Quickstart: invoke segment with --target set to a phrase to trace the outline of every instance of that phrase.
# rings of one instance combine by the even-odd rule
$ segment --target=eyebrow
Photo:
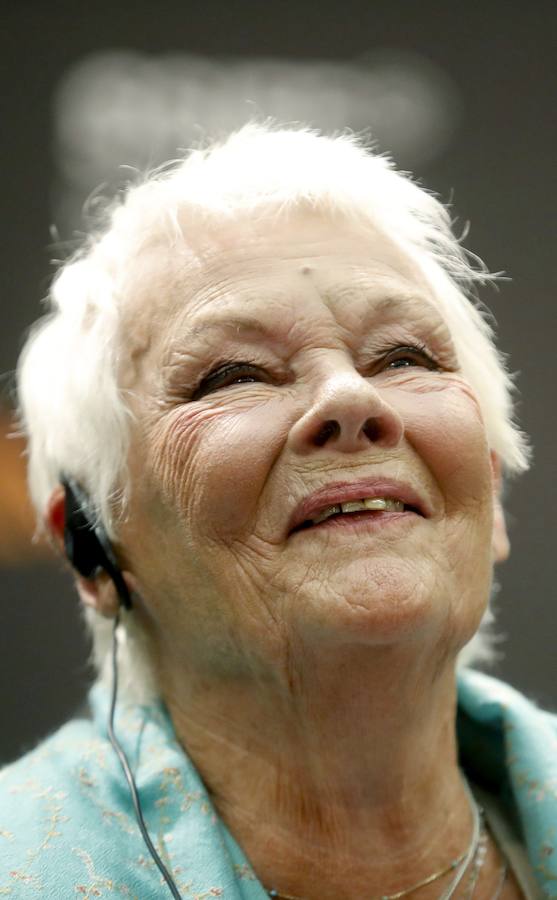
[[[441,310],[424,295],[414,293],[383,296],[373,304],[373,318],[380,318],[387,317],[389,313],[392,316],[398,316],[402,313],[407,312],[414,313],[418,311],[426,310],[440,319],[444,321]]]
[[[182,340],[207,334],[214,330],[225,331],[233,331],[239,336],[246,336],[250,335],[263,336],[273,336],[273,329],[259,320],[251,316],[246,316],[235,316],[227,318],[215,317],[208,318],[190,327],[182,337]]]
[[[212,333],[222,334],[227,332],[238,338],[263,339],[271,343],[277,344],[284,342],[273,326],[262,322],[253,316],[245,315],[231,316],[227,317],[215,315],[192,324],[183,332],[180,328],[178,335],[173,336],[163,355],[162,368],[173,367],[182,356],[183,351],[194,342],[195,337],[204,340],[209,339]]]

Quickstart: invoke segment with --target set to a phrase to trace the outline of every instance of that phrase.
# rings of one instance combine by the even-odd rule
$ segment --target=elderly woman
[[[18,368],[21,416],[29,440],[31,489],[41,524],[72,561],[100,675],[91,691],[92,720],[74,720],[2,774],[0,792],[0,894],[13,897],[262,898],[269,896],[310,900],[557,897],[556,719],[495,679],[463,667],[489,654],[485,626],[495,566],[510,553],[501,500],[502,479],[528,468],[527,440],[513,422],[512,383],[474,290],[491,277],[462,250],[441,203],[353,137],[249,125],[223,142],[160,171],[128,191],[111,213],[107,225],[59,274],[52,289],[52,311],[31,334]]]

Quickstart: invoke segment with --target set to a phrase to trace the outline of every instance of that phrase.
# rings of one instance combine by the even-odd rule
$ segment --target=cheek
[[[164,498],[202,539],[230,542],[242,536],[252,523],[264,485],[275,460],[282,450],[288,426],[280,400],[275,400],[244,409],[237,401],[232,405],[190,413],[187,406],[173,412],[158,424],[150,444],[148,469],[153,472]]]
[[[408,439],[431,470],[443,494],[447,515],[456,510],[461,513],[466,506],[476,510],[484,505],[491,509],[492,493],[492,473],[486,431],[478,401],[471,387],[462,378],[445,378],[441,389],[413,397],[407,396],[398,404],[399,410],[408,424]]]
[[[491,540],[493,520],[492,468],[485,426],[476,396],[468,384],[459,378],[445,379],[443,389],[416,397],[414,411],[409,407],[401,413],[407,416],[409,441],[434,478],[442,505],[436,527],[439,567],[445,572],[446,584],[452,585],[455,601],[448,624],[449,632],[453,628],[456,616],[471,638],[484,612],[492,576]],[[413,399],[407,396],[403,402],[411,404]]]

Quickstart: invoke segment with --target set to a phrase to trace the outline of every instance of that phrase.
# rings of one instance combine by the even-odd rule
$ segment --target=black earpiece
[[[64,547],[67,557],[77,571],[86,578],[95,577],[101,569],[106,571],[112,579],[122,604],[128,609],[132,608],[131,598],[106,531],[101,524],[96,524],[87,495],[73,479],[62,475],[60,481],[65,491]],[[126,755],[114,734],[114,715],[117,697],[118,677],[117,653],[118,647],[117,631],[119,623],[119,611],[114,620],[112,656],[112,693],[107,731],[109,739],[121,763],[131,795],[135,813],[143,839],[153,859],[164,878],[174,898],[181,900],[181,896],[171,875],[156,850],[149,835],[143,816],[138,790]]]
[[[130,594],[119,567],[108,536],[102,524],[95,524],[90,508],[90,503],[86,494],[74,480],[62,475],[60,481],[65,491],[64,547],[66,555],[74,568],[85,578],[94,578],[100,570],[106,571],[112,579],[122,604],[128,609],[132,609],[132,604]]]

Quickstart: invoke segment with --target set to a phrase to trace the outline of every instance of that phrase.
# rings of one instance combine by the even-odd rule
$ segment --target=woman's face
[[[342,644],[392,645],[403,642],[454,654],[475,633],[488,600],[494,559],[504,557],[504,534],[494,533],[494,465],[477,399],[462,372],[443,316],[416,265],[385,236],[301,213],[288,223],[224,228],[198,247],[195,261],[160,253],[148,277],[135,285],[129,319],[132,341],[126,387],[131,389],[136,417],[130,454],[131,510],[121,538],[125,566],[136,576],[142,599],[139,613],[148,619],[162,666],[177,663],[223,673],[266,672],[295,655]],[[348,527],[316,527],[290,532],[293,513],[303,500],[327,485],[372,479],[394,479],[413,488],[429,511],[428,517],[368,518]]]

